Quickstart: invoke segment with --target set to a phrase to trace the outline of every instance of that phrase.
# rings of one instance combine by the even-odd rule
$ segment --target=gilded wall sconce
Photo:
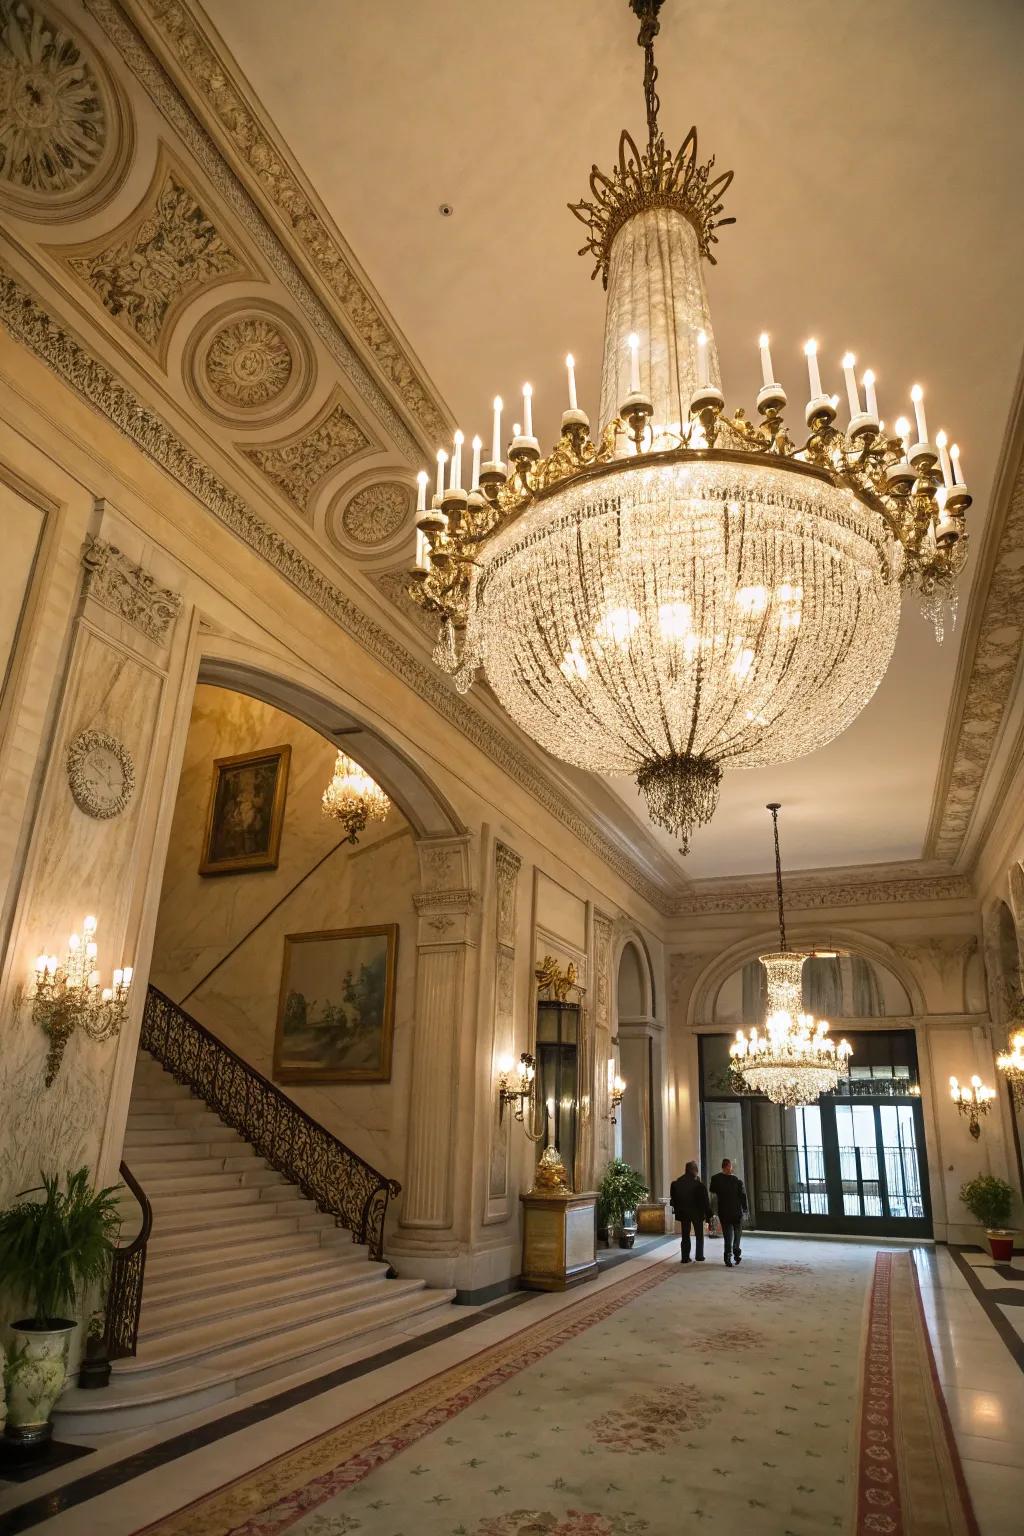
[[[615,1075],[610,1085],[610,1121],[612,1125],[617,1124],[617,1113],[622,1103],[627,1085],[624,1079],[620,1075]]]
[[[1006,1051],[998,1055],[996,1061],[997,1068],[1003,1073],[1008,1084],[1014,1102],[1018,1109],[1024,1109],[1024,1030],[1018,1030],[1009,1037]]]
[[[98,949],[95,937],[97,923],[94,915],[84,918],[82,934],[74,933],[70,936],[65,960],[62,964],[56,955],[40,954],[36,960],[29,999],[33,1021],[47,1032],[49,1039],[45,1085],[51,1086],[60,1068],[67,1043],[75,1029],[81,1029],[93,1041],[104,1041],[118,1034],[126,1011],[133,970],[131,966],[114,969],[111,986],[100,988],[100,972],[96,967]]]
[[[969,1121],[969,1132],[973,1139],[978,1140],[981,1134],[980,1117],[989,1114],[991,1100],[995,1098],[995,1089],[983,1085],[979,1076],[973,1075],[970,1085],[961,1086],[955,1076],[949,1077],[950,1095],[961,1116],[966,1116]]]
[[[529,1139],[536,1142],[544,1138],[544,1128],[543,1123],[538,1131],[535,1125],[536,1117],[536,1059],[530,1052],[522,1052],[517,1067],[510,1054],[503,1057],[498,1065],[499,1123],[503,1120],[506,1107],[514,1105],[513,1119],[522,1125]]]

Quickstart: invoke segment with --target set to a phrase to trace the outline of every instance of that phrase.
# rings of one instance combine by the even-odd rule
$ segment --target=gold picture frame
[[[398,924],[286,934],[274,1047],[273,1078],[280,1083],[325,1082],[338,1083],[390,1082],[391,1073],[398,933]]]
[[[200,876],[217,876],[275,869],[278,863],[291,750],[288,744],[214,760],[213,775],[200,870]]]

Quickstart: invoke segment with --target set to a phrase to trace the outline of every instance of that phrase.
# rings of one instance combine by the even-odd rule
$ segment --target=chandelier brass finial
[[[593,200],[568,205],[571,211],[589,229],[589,238],[578,254],[592,253],[597,260],[592,276],[602,275],[603,287],[607,288],[612,245],[619,229],[633,216],[651,207],[671,207],[683,213],[696,230],[701,255],[716,265],[711,248],[718,240],[716,229],[735,222],[734,217],[722,218],[722,197],[734,178],[731,170],[712,177],[714,156],[704,164],[698,164],[696,127],[691,128],[678,152],[673,154],[666,145],[658,124],[660,101],[656,91],[658,73],[654,60],[654,41],[660,29],[658,16],[663,0],[630,0],[630,7],[641,21],[638,42],[645,54],[644,86],[648,132],[647,148],[643,153],[627,130],[620,134],[618,163],[609,177],[594,164],[589,180]]]

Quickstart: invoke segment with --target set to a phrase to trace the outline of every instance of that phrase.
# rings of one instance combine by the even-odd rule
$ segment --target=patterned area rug
[[[146,1536],[542,1536],[669,1536],[702,1525],[739,1536],[977,1536],[931,1356],[911,1257],[837,1245],[818,1264],[758,1262],[753,1239],[742,1268],[724,1273],[720,1262],[684,1268],[674,1260],[656,1264],[471,1357],[145,1528]]]

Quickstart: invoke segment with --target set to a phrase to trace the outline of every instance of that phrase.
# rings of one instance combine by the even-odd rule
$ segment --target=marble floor
[[[171,1424],[96,1444],[87,1454],[19,1486],[0,1482],[0,1536],[29,1530],[47,1536],[130,1536],[233,1478],[242,1476],[360,1412],[367,1410],[531,1326],[545,1324],[580,1299],[578,1291],[563,1295],[516,1295],[486,1308],[452,1310],[450,1324],[411,1327],[382,1346],[346,1357],[327,1375],[322,1368],[269,1386]],[[1024,1344],[1018,1352],[1024,1311],[1014,1298],[1024,1292],[1024,1260],[997,1267],[984,1254],[919,1247],[913,1251],[938,1373],[982,1536],[1018,1536],[1024,1504]],[[744,1275],[752,1278],[760,1264],[794,1261],[832,1272],[838,1285],[863,1268],[873,1250],[859,1244],[748,1236]],[[653,1245],[603,1274],[587,1289],[590,1294],[613,1288],[674,1252],[675,1243]],[[352,1528],[323,1515],[323,1536]],[[700,1280],[717,1288],[727,1277],[708,1273]],[[380,1528],[380,1536],[393,1536],[394,1522]],[[718,1520],[718,1530],[746,1530]],[[362,1523],[360,1531],[373,1536],[373,1526]]]

